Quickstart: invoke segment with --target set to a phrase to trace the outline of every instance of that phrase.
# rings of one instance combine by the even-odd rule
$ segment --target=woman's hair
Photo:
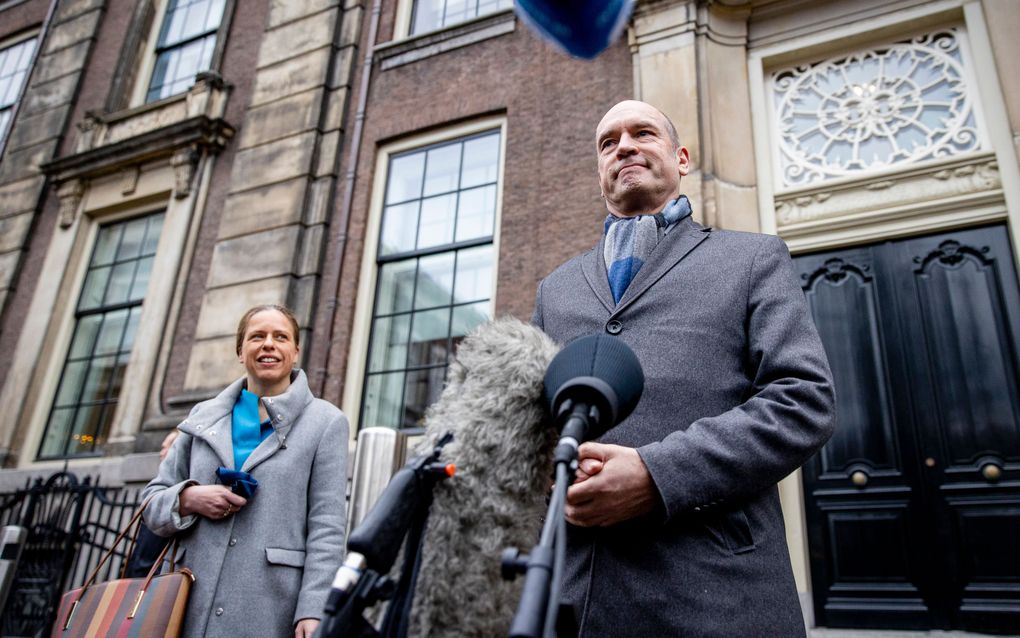
[[[247,326],[251,318],[256,314],[263,311],[274,310],[279,312],[284,315],[291,325],[293,333],[294,344],[299,347],[299,324],[293,312],[285,306],[273,304],[264,304],[255,306],[246,311],[239,322],[236,334],[236,354],[240,355]]]

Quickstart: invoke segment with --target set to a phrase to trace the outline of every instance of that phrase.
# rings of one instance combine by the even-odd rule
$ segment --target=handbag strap
[[[151,495],[137,510],[124,528],[120,532],[108,550],[90,574],[82,588],[81,593],[82,595],[94,582],[103,565],[110,559],[114,552],[134,525],[139,522],[144,511],[152,499]]]

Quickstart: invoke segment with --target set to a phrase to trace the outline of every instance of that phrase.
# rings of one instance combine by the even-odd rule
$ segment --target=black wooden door
[[[916,629],[955,628],[1001,633],[1020,633],[1020,298],[1014,261],[1004,226],[992,226],[797,257],[796,264],[834,374],[837,393],[837,429],[831,441],[803,469],[815,619],[820,626]]]

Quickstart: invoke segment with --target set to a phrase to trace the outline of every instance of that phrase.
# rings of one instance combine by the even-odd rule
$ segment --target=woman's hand
[[[184,517],[193,514],[199,514],[211,519],[220,519],[240,510],[248,502],[244,498],[231,492],[228,488],[222,485],[192,485],[181,491],[179,495],[179,514]]]
[[[320,623],[319,619],[311,618],[306,618],[299,621],[295,627],[294,638],[311,638]]]

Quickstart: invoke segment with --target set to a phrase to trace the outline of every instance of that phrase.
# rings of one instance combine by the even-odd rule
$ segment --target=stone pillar
[[[1011,0],[981,0],[983,8],[998,72],[998,76],[1006,108],[1014,151],[1020,160],[1020,79],[1014,70],[1015,61],[1020,58],[1020,40],[1015,36],[1020,30],[1020,12],[1016,3]]]
[[[45,180],[38,166],[54,158],[72,109],[74,97],[97,30],[105,0],[64,0],[59,5],[44,41],[36,43],[41,52],[33,69],[16,120],[12,122],[7,146],[0,164],[0,314],[4,308],[28,238],[28,233],[40,202]]]
[[[657,106],[672,119],[691,155],[692,169],[682,188],[692,201],[696,217],[707,225],[740,230],[759,230],[747,65],[747,23],[751,4],[733,0],[689,0],[685,2],[651,2],[640,5],[635,14],[629,41],[634,59],[635,89],[638,98]]]
[[[342,4],[336,0],[271,0],[266,29],[261,44],[251,101],[245,115],[232,169],[230,189],[222,217],[185,381],[184,391],[192,396],[221,387],[244,372],[232,357],[236,322],[246,308],[259,303],[285,303],[294,309],[302,326],[301,343],[306,344],[326,241],[329,216],[335,195],[344,116],[364,7],[355,1]]]

